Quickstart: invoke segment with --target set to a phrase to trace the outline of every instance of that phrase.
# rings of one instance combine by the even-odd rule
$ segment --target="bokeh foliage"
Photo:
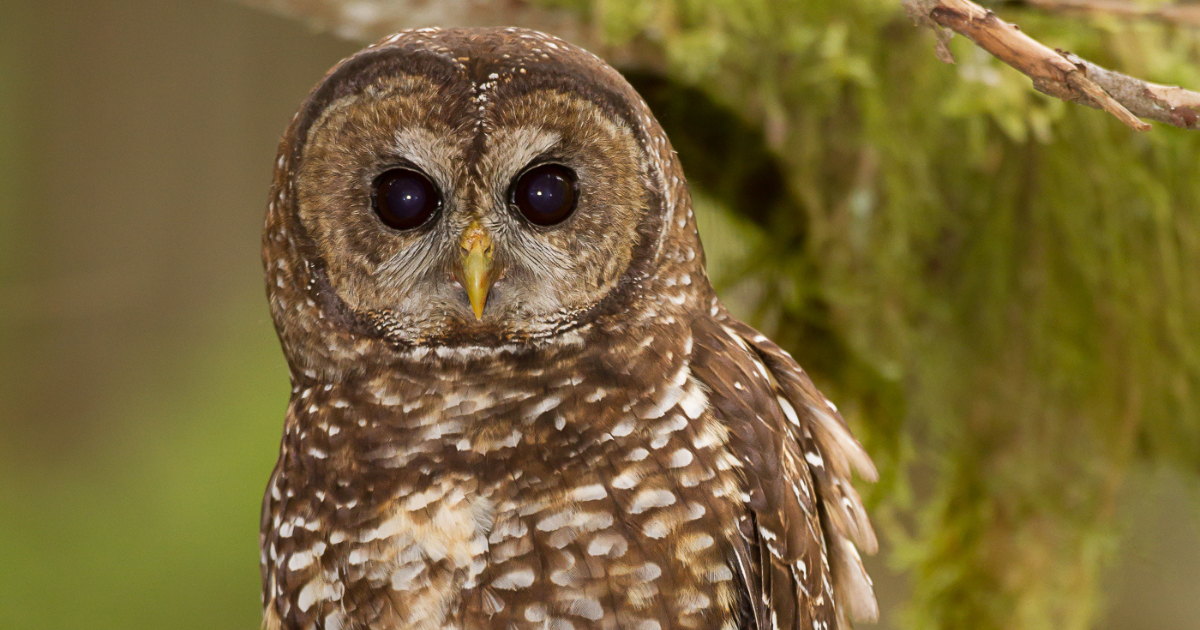
[[[1200,134],[1160,126],[1139,136],[1103,113],[1056,101],[1030,90],[1029,80],[958,38],[955,67],[936,61],[931,34],[912,27],[895,0],[546,0],[546,4],[576,10],[603,42],[655,60],[631,76],[666,125],[698,195],[750,237],[738,264],[717,274],[728,301],[789,348],[843,406],[883,469],[885,479],[871,490],[876,522],[895,548],[893,561],[912,572],[914,593],[903,624],[912,628],[1087,628],[1098,618],[1098,575],[1116,545],[1114,516],[1123,483],[1135,462],[1178,468],[1195,481],[1200,472]],[[1200,33],[1176,26],[1099,17],[1073,19],[1014,9],[1005,14],[1043,41],[1101,64],[1161,83],[1200,86]]]
[[[916,595],[903,625],[885,611],[884,628],[1082,627],[1097,613],[1096,573],[1118,541],[1112,513],[1131,509],[1118,489],[1145,462],[1197,478],[1197,135],[1164,128],[1136,135],[1101,113],[1052,101],[1030,91],[1026,80],[957,41],[958,67],[935,61],[930,36],[905,21],[897,0],[722,0],[692,3],[559,1],[615,47],[628,43],[647,64],[625,69],[665,124],[692,180],[712,273],[730,306],[786,343],[849,415],[886,475],[870,492],[873,516]],[[256,628],[259,620],[257,521],[260,496],[274,458],[287,394],[286,374],[262,295],[257,236],[279,134],[304,94],[331,64],[359,47],[223,0],[0,0],[0,628]],[[1003,13],[1048,43],[1151,80],[1200,87],[1195,32],[1142,22],[1048,16],[1005,8]],[[1197,579],[1197,564],[1163,576],[1151,565],[1145,584],[1124,594],[1197,592],[1169,586]],[[1154,627],[1151,602],[1135,601],[1122,610],[1136,622],[1111,628]],[[1176,540],[1180,558],[1196,557],[1195,540]]]

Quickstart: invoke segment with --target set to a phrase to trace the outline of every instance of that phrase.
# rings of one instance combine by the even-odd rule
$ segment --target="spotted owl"
[[[264,497],[260,543],[266,629],[534,628],[847,630],[851,621],[876,617],[876,601],[857,549],[874,552],[878,544],[850,474],[877,477],[871,461],[837,412],[787,352],[729,314],[709,284],[686,181],[670,142],[643,101],[614,69],[584,50],[539,32],[509,28],[408,30],[379,42],[337,64],[302,104],[280,144],[262,247],[270,306],[293,382],[280,453]]]

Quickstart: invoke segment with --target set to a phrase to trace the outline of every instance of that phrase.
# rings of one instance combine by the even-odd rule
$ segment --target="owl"
[[[787,352],[729,314],[710,286],[684,172],[663,130],[628,82],[596,56],[551,36],[520,28],[408,30],[379,42],[337,64],[303,103],[280,143],[262,250],[270,307],[293,384],[279,457],[265,492],[260,536],[265,628],[346,630],[527,628],[847,630],[851,620],[874,619],[877,605],[857,549],[874,552],[878,544],[850,475],[876,479],[874,466],[839,414]]]

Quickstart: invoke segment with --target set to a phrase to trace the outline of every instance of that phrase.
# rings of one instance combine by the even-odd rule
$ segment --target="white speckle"
[[[684,393],[680,388],[673,386],[665,388],[653,407],[641,414],[644,419],[656,419],[661,417],[684,398]],[[686,365],[680,371],[686,379],[688,371]]]
[[[533,571],[527,568],[517,569],[501,576],[492,582],[492,587],[507,590],[514,590],[530,586],[534,581],[534,575]]]
[[[614,521],[613,517],[610,513],[604,512],[597,512],[595,513],[585,513],[580,515],[575,519],[574,524],[581,530],[585,532],[589,532],[611,527]]]
[[[731,570],[729,567],[722,565],[711,570],[707,573],[706,577],[709,582],[718,582],[729,581],[733,579],[733,575]]]
[[[569,511],[563,510],[550,515],[539,520],[535,527],[540,531],[555,531],[571,523],[573,514]]]
[[[392,590],[401,591],[411,590],[414,586],[413,579],[425,571],[425,564],[422,562],[413,562],[400,567],[393,572],[391,576],[391,586]]]
[[[634,421],[630,419],[627,419],[620,422],[610,430],[610,434],[616,437],[622,437],[628,435],[633,432],[635,425]]]
[[[805,454],[805,459],[812,465],[816,467],[824,467],[823,459],[820,454],[814,451],[807,451]]]
[[[668,464],[669,468],[678,468],[683,467],[689,464],[693,461],[694,457],[692,453],[685,449],[677,449],[670,457]]]
[[[674,414],[669,418],[662,422],[655,427],[655,431],[661,433],[669,433],[681,430],[689,426],[687,421],[681,414]]]
[[[649,455],[649,451],[641,447],[636,447],[629,452],[626,459],[629,461],[642,461]]]
[[[645,581],[655,580],[663,574],[658,564],[652,562],[648,562],[643,565],[632,573],[635,578]]]
[[[590,543],[587,549],[587,553],[592,556],[607,556],[615,558],[623,555],[627,550],[628,544],[625,538],[618,534],[610,532],[605,532],[595,536]]]
[[[531,604],[525,608],[524,616],[527,621],[536,622],[544,621],[546,617],[546,607],[542,604]]]
[[[782,396],[777,396],[777,400],[785,415],[789,421],[795,426],[800,427],[801,425],[795,410],[788,400]]]
[[[324,579],[318,578],[307,583],[301,590],[297,598],[297,604],[301,611],[307,611],[315,602],[331,599],[340,599],[344,591],[344,587],[341,583],[333,584],[328,583]]]
[[[599,601],[590,597],[582,596],[573,600],[568,606],[568,613],[594,621],[602,620],[603,614],[603,609]]]
[[[636,514],[641,513],[648,509],[656,507],[662,507],[673,505],[677,500],[675,494],[665,489],[645,489],[637,494],[628,509],[629,513]]]
[[[610,484],[612,488],[623,489],[630,489],[636,487],[640,481],[641,475],[633,466],[620,473],[617,477],[613,478]]]
[[[715,543],[715,542],[712,536],[707,534],[699,534],[688,539],[684,549],[693,552],[700,551],[712,547]]]
[[[680,596],[679,601],[679,606],[682,612],[687,613],[693,613],[708,608],[711,603],[710,599],[704,594],[695,592],[689,592]]]
[[[693,420],[699,418],[707,406],[707,397],[701,387],[694,383],[689,389],[686,396],[680,402],[680,406],[688,417]]]
[[[292,554],[287,565],[288,569],[294,571],[305,568],[311,564],[313,560],[313,553],[305,551]]]
[[[562,397],[557,395],[552,395],[545,398],[527,412],[525,416],[527,420],[532,421],[542,414],[558,406],[562,401]]]
[[[581,487],[574,489],[571,493],[571,498],[577,501],[591,501],[604,499],[608,496],[604,487],[599,484],[592,484],[590,485]]]

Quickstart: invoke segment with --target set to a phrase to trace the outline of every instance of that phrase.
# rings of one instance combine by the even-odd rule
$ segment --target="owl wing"
[[[874,466],[833,405],[818,390],[791,356],[760,333],[722,313],[708,325],[697,327],[697,354],[694,364],[700,378],[709,387],[711,409],[731,431],[730,447],[740,459],[746,484],[746,510],[739,525],[741,539],[733,551],[745,593],[744,613],[754,624],[746,627],[850,630],[850,620],[874,620],[879,615],[872,587],[857,550],[875,553],[878,543],[860,498],[851,484],[851,469],[873,482],[878,477]]]

